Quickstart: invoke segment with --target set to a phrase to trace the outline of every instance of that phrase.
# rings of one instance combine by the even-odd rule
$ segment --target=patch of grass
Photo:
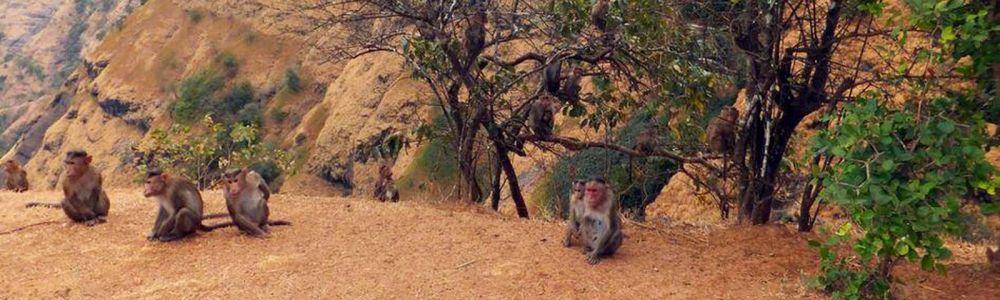
[[[306,124],[306,131],[312,134],[318,134],[323,128],[329,115],[329,108],[325,105],[321,104],[310,116]]]
[[[45,80],[46,76],[44,69],[36,62],[32,59],[28,57],[22,57],[17,60],[17,65],[28,74],[32,76],[41,81]]]
[[[286,70],[285,79],[285,86],[290,92],[295,93],[300,92],[302,88],[301,84],[301,79],[297,73],[295,69],[290,68]]]
[[[257,39],[257,35],[255,31],[251,30],[246,30],[242,35],[242,39],[245,43],[249,44],[253,44],[256,40]]]
[[[187,12],[189,18],[192,22],[196,24],[200,22],[203,18],[203,14],[200,10],[194,9],[196,10],[191,10]]]
[[[231,53],[227,52],[223,52],[216,58],[216,62],[220,64],[223,70],[227,77],[231,78],[235,76],[239,69],[239,62],[236,57],[236,56]]]
[[[270,110],[269,115],[272,121],[276,122],[277,123],[281,123],[285,121],[289,115],[289,113],[282,110],[278,108],[273,108],[275,109]]]

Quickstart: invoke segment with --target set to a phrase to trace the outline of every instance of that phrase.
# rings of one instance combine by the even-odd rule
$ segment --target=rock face
[[[0,1],[0,57],[2,61],[0,68],[0,108],[38,100],[45,100],[74,70],[81,63],[80,55],[91,50],[123,21],[125,17],[139,5],[139,0],[35,0],[31,1]]]

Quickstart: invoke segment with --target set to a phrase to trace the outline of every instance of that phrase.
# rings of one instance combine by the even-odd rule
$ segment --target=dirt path
[[[506,218],[472,208],[445,209],[412,202],[389,204],[354,199],[277,196],[271,200],[272,218],[291,220],[295,226],[274,228],[273,237],[263,240],[243,237],[230,227],[174,243],[147,242],[144,237],[152,223],[154,206],[135,191],[113,191],[110,223],[90,227],[50,223],[0,237],[0,298],[221,298],[498,298],[573,298],[616,297],[672,299],[759,299],[824,298],[807,287],[806,280],[815,270],[816,255],[806,247],[806,237],[779,226],[706,230],[678,227],[655,229],[626,226],[626,242],[618,256],[589,267],[577,250],[561,247],[562,224]],[[987,299],[1000,294],[1000,276],[981,271],[981,265],[960,265],[947,276],[919,274],[903,291],[912,298],[949,298]],[[43,221],[62,220],[62,211],[47,209],[23,210],[24,202],[59,198],[56,193],[0,194],[0,231]],[[206,212],[224,212],[220,194],[207,192]]]

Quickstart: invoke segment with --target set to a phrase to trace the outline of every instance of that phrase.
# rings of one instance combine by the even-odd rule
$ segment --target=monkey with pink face
[[[622,223],[619,214],[618,201],[604,178],[594,177],[587,181],[584,187],[584,210],[580,225],[580,231],[584,245],[583,252],[586,256],[589,264],[596,264],[604,257],[613,255],[621,245],[624,237],[621,231]]]

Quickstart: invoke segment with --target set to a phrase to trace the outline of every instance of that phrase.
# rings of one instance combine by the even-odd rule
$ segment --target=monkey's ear
[[[248,174],[250,170],[246,167],[242,167],[241,170],[241,174],[244,175]]]
[[[169,180],[169,175],[167,173],[163,173],[161,176],[161,179],[162,177],[163,181],[165,181]]]
[[[93,159],[91,155],[90,157],[89,154],[84,160],[84,161],[86,164],[90,164],[91,163]]]

